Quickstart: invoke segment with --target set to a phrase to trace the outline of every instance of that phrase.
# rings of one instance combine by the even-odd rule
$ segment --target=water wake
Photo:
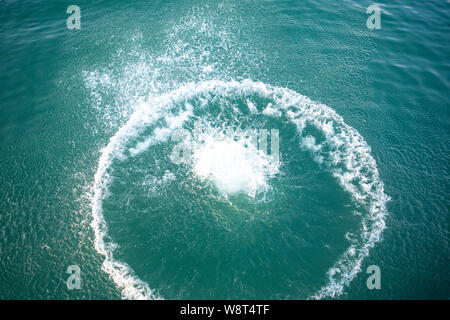
[[[369,251],[380,239],[385,226],[386,204],[389,199],[384,192],[384,187],[379,175],[374,158],[370,155],[370,148],[359,133],[351,127],[332,109],[324,105],[315,103],[308,98],[292,90],[249,80],[235,81],[208,80],[184,85],[175,90],[153,97],[139,106],[124,125],[112,136],[106,147],[102,149],[94,182],[94,193],[92,201],[92,225],[95,235],[95,249],[105,257],[102,268],[109,274],[126,299],[157,299],[161,298],[149,285],[138,278],[126,263],[118,261],[114,258],[114,251],[117,246],[108,236],[108,228],[103,213],[102,203],[108,196],[108,188],[113,179],[111,166],[114,161],[122,161],[128,157],[133,157],[154,145],[168,141],[175,130],[182,128],[184,123],[194,115],[194,109],[204,107],[222,97],[235,97],[245,101],[250,96],[257,96],[271,101],[265,108],[259,111],[252,103],[248,104],[249,114],[260,114],[266,117],[278,118],[283,117],[294,123],[301,138],[301,147],[308,151],[316,162],[335,177],[341,187],[350,194],[354,202],[362,208],[360,234],[351,239],[351,245],[327,272],[328,282],[311,298],[316,299],[339,296],[360,271],[363,260],[369,255]],[[280,170],[278,166],[271,165],[270,159],[239,140],[226,139],[216,140],[210,133],[194,151],[192,166],[193,170],[200,178],[211,179],[220,190],[229,193],[243,191],[251,196],[268,185],[268,179]],[[151,126],[155,127],[151,136],[131,147],[128,146]],[[191,99],[197,99],[203,102],[195,107],[188,103]],[[182,109],[174,112],[174,106],[184,105]],[[228,158],[232,153],[235,158]]]

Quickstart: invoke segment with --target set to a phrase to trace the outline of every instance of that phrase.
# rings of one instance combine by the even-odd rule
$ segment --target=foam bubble
[[[204,134],[200,138],[203,142],[194,147],[193,158],[193,171],[202,179],[211,179],[220,191],[229,194],[243,192],[252,197],[255,197],[256,193],[267,191],[269,188],[268,179],[273,176],[278,172],[278,164],[272,161],[271,157],[251,143],[246,133],[241,133],[241,137],[237,141],[232,137],[226,136],[222,137],[210,129]]]

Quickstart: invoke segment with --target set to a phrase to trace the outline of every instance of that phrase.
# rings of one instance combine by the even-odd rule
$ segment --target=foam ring
[[[288,117],[296,126],[301,138],[302,147],[309,150],[314,160],[331,172],[343,189],[349,192],[355,202],[365,208],[361,216],[361,233],[326,273],[329,282],[310,298],[317,299],[338,297],[361,270],[362,261],[369,255],[370,249],[381,240],[382,233],[385,228],[385,218],[387,214],[386,204],[390,199],[384,192],[384,187],[379,175],[375,160],[370,153],[370,148],[358,131],[346,124],[341,116],[325,105],[315,103],[308,98],[292,90],[249,80],[231,81],[210,80],[202,82],[188,83],[175,90],[153,98],[146,104],[142,104],[132,115],[126,124],[117,131],[102,150],[94,180],[92,204],[92,226],[95,236],[95,250],[106,258],[102,265],[102,270],[109,274],[125,299],[161,299],[157,292],[138,277],[126,263],[114,259],[113,253],[117,244],[108,239],[108,227],[103,215],[102,202],[108,195],[108,187],[112,180],[109,170],[113,160],[125,158],[125,147],[130,140],[140,135],[145,128],[167,114],[173,105],[200,96],[204,97],[213,94],[221,96],[243,96],[254,94],[273,100],[273,107],[267,115],[277,117],[283,115]],[[313,126],[323,134],[324,139],[319,144],[313,136],[302,134],[306,126]],[[141,147],[141,151],[168,138],[166,135],[147,140]]]

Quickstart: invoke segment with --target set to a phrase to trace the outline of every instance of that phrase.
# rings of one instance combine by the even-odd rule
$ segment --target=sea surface
[[[379,1],[381,29],[367,28],[369,1],[176,0],[172,1],[3,1],[0,7],[0,299],[449,299],[450,135],[450,2],[443,0]],[[68,29],[69,4],[80,8],[80,29]],[[78,266],[80,285],[74,289],[71,275],[74,266]],[[379,288],[371,288],[373,276],[378,276]]]

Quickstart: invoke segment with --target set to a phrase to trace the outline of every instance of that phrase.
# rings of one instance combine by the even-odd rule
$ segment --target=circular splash
[[[124,126],[120,128],[101,152],[94,183],[94,192],[92,204],[92,225],[95,235],[95,249],[106,258],[101,268],[110,275],[126,299],[157,299],[161,296],[137,276],[128,264],[115,259],[114,254],[118,246],[109,236],[107,223],[104,216],[103,204],[109,195],[109,188],[113,182],[112,167],[113,163],[135,157],[151,147],[155,147],[170,140],[175,132],[194,119],[201,120],[207,117],[201,110],[224,97],[234,97],[244,101],[250,96],[255,96],[265,103],[258,109],[253,102],[248,101],[248,110],[231,126],[238,129],[239,123],[252,115],[275,119],[284,118],[295,126],[301,148],[307,151],[318,165],[332,175],[343,190],[350,195],[358,210],[360,221],[359,234],[348,236],[350,245],[326,273],[327,283],[309,298],[317,299],[339,296],[360,270],[363,259],[369,255],[369,250],[378,242],[385,227],[386,204],[388,200],[374,160],[370,153],[370,148],[358,132],[346,124],[334,110],[324,105],[315,103],[295,91],[248,80],[227,82],[215,80],[196,83],[190,83],[168,93],[162,94],[139,106]],[[263,194],[270,189],[269,179],[283,170],[278,165],[272,166],[270,160],[247,145],[239,139],[216,141],[217,131],[213,134],[207,130],[202,143],[195,148],[191,158],[192,170],[198,178],[212,181],[218,189],[227,194],[243,192],[252,197]],[[220,126],[225,108],[221,107],[221,112],[212,116],[207,125],[215,118]],[[226,112],[243,113],[230,103]],[[230,153],[238,154],[238,160],[226,158]],[[163,179],[171,179],[171,172],[166,172]],[[236,174],[229,176],[230,166]]]

